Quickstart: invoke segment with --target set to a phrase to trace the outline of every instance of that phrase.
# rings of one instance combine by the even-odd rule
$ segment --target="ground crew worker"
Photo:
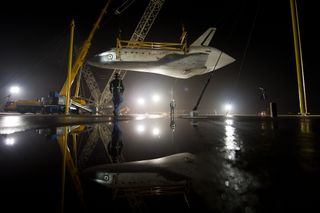
[[[123,98],[124,86],[122,81],[120,78],[119,73],[116,73],[115,75],[115,79],[112,80],[110,84],[110,88],[109,89],[110,91],[113,95],[112,100],[114,105],[114,109],[113,113],[115,117],[118,117],[120,113],[120,108],[122,101],[123,103]]]
[[[174,109],[175,111],[176,104],[174,99],[172,99],[170,103],[170,115],[172,116],[174,113]]]

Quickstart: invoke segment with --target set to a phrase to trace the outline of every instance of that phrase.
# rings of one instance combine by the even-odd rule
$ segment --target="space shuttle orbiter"
[[[91,60],[88,63],[93,66],[101,68],[112,69],[116,69],[141,72],[154,73],[177,78],[186,79],[198,75],[205,74],[223,67],[235,61],[235,59],[220,50],[208,45],[211,41],[216,30],[217,29],[212,27],[208,29],[186,49],[176,47],[175,43],[140,42],[134,41],[129,41],[126,46],[116,47],[97,55]]]

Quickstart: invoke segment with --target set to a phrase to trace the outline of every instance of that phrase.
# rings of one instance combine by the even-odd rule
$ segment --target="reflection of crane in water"
[[[105,153],[110,162],[112,162],[111,156],[109,155],[108,148],[108,144],[110,143],[111,139],[111,126],[107,123],[102,123],[94,125],[91,128],[90,133],[86,142],[81,150],[82,150],[80,154],[79,159],[80,168],[85,168],[88,162],[100,139],[103,144],[105,151]]]
[[[118,122],[115,122],[112,129],[111,123],[100,123],[92,126],[88,138],[85,143],[81,151],[79,158],[80,169],[81,168],[83,169],[87,167],[88,162],[90,159],[100,140],[103,144],[104,148],[105,152],[104,152],[109,162],[112,163],[124,162],[124,158],[122,154],[122,146],[123,148],[122,139],[122,132]]]
[[[119,163],[124,161],[123,155],[122,154],[123,144],[122,135],[122,131],[119,124],[118,120],[116,120],[113,125],[112,136],[111,140],[108,145],[108,152],[111,157],[112,163]]]
[[[84,195],[83,188],[80,179],[79,174],[82,169],[84,169],[94,150],[100,137],[102,141],[107,155],[111,160],[111,158],[107,150],[108,144],[111,140],[111,133],[109,125],[105,123],[100,123],[102,124],[94,125],[92,128],[81,125],[66,127],[61,127],[50,129],[49,134],[51,139],[56,139],[62,154],[62,174],[61,197],[61,212],[63,212],[64,207],[65,183],[65,179],[67,171],[71,177],[71,179],[80,199],[83,206],[85,206]],[[78,158],[79,145],[79,141],[76,141],[86,132],[90,133],[88,138]],[[70,143],[71,142],[67,140],[72,136],[72,146],[69,147]]]

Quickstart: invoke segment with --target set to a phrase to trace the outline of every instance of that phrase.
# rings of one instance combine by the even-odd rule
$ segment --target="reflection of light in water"
[[[273,125],[277,123],[274,121],[267,120],[263,120],[261,123],[261,130],[265,131],[269,130],[273,130],[277,127]],[[267,132],[263,133],[263,134],[267,134],[265,133]]]
[[[225,125],[226,135],[227,137],[226,138],[233,141],[234,139],[234,131],[235,129],[231,126],[227,125],[226,127]]]
[[[165,116],[162,115],[154,114],[150,114],[149,116],[148,114],[148,118],[160,118]]]
[[[145,101],[143,98],[138,98],[138,104],[140,105],[144,105]]]
[[[235,139],[235,128],[230,125],[226,125],[225,128],[225,135],[226,133],[225,142],[225,147],[227,154],[227,158],[230,160],[235,160],[235,154],[236,150],[240,150],[240,148],[236,142]],[[227,121],[226,119],[226,123],[232,123],[234,122],[231,120]]]
[[[137,115],[135,118],[135,120],[141,120],[149,118],[147,119],[153,119],[165,117],[165,114],[139,114],[141,115]]]
[[[154,128],[152,129],[152,133],[154,136],[158,136],[160,133],[160,132],[159,128]]]
[[[251,187],[260,182],[247,172],[237,166],[234,165],[235,160],[239,160],[243,161],[237,154],[237,150],[239,150],[242,145],[241,137],[236,130],[235,125],[233,127],[233,123],[232,119],[226,119],[224,124],[225,126],[224,145],[222,148],[222,154],[225,161],[222,162],[223,168],[221,172],[221,176],[219,175],[220,182],[221,186],[225,189],[225,193],[221,194],[224,198],[229,199],[230,197],[230,204],[232,205],[236,203],[249,202],[248,206],[255,206],[256,200],[256,195],[250,192]],[[255,209],[249,209],[248,212],[255,212]]]
[[[6,138],[5,141],[5,145],[9,146],[13,146],[15,143],[15,139],[13,138]]]
[[[160,128],[159,128],[156,126],[152,128],[151,129],[150,125],[146,125],[142,123],[135,125],[135,129],[138,134],[143,134],[147,131],[151,133],[150,134],[153,136],[157,136],[160,137]]]
[[[225,121],[227,125],[233,125],[233,120],[231,119],[226,119]]]
[[[146,118],[146,116],[142,115],[138,116],[134,119],[138,120],[142,120]]]
[[[6,116],[5,118],[4,116],[2,123],[2,127],[13,127],[17,126],[21,124],[21,118],[18,116]]]
[[[300,118],[300,133],[305,134],[310,134],[312,133],[310,125],[310,120],[307,118]]]
[[[145,126],[143,125],[138,125],[137,128],[137,132],[140,134],[144,132],[145,130]]]

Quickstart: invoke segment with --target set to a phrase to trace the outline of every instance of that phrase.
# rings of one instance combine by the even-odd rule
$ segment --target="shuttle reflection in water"
[[[95,166],[87,169],[83,171],[83,174],[86,179],[92,179],[96,182],[112,190],[113,199],[127,198],[129,200],[135,199],[140,201],[134,205],[139,205],[139,202],[143,202],[143,197],[159,195],[163,196],[182,195],[185,201],[185,205],[189,206],[188,196],[190,184],[189,180],[186,176],[190,176],[190,171],[195,171],[189,167],[194,167],[195,156],[189,153],[178,153],[180,154],[171,155],[166,157],[154,159],[122,163],[123,164],[107,164]],[[131,208],[139,208],[139,206],[134,206]]]
[[[86,172],[94,165],[98,165],[102,163],[100,160],[104,154],[104,159],[103,164],[110,166],[114,166],[115,170],[107,171],[97,172],[96,182],[108,187],[110,186],[114,199],[118,199],[125,198],[129,200],[133,199],[143,201],[143,197],[159,195],[163,196],[176,195],[181,195],[185,201],[184,205],[188,206],[188,200],[187,196],[189,182],[184,176],[178,175],[172,179],[166,176],[175,170],[162,172],[160,168],[165,165],[172,163],[170,159],[161,158],[150,160],[148,165],[157,169],[150,171],[145,166],[143,161],[139,161],[140,168],[136,171],[124,170],[120,168],[125,167],[124,159],[122,151],[125,144],[123,140],[123,132],[119,121],[115,121],[110,125],[107,123],[103,123],[85,126],[81,125],[66,127],[61,127],[37,131],[47,135],[47,137],[58,142],[62,154],[63,160],[61,208],[64,208],[64,193],[67,183],[65,185],[65,176],[69,174],[73,183],[74,187],[77,191],[80,198],[84,203],[84,196],[83,184],[81,180],[90,181],[90,179],[80,178],[81,175],[85,177]],[[151,121],[143,121],[138,120],[133,124],[137,124],[136,129],[139,133],[148,132],[147,137],[151,139],[156,137],[160,137],[161,131],[159,123]],[[179,157],[184,161],[192,157],[188,155]],[[100,148],[97,146],[103,144],[104,150]],[[171,174],[172,177],[176,175]],[[146,124],[141,123],[146,122]]]

